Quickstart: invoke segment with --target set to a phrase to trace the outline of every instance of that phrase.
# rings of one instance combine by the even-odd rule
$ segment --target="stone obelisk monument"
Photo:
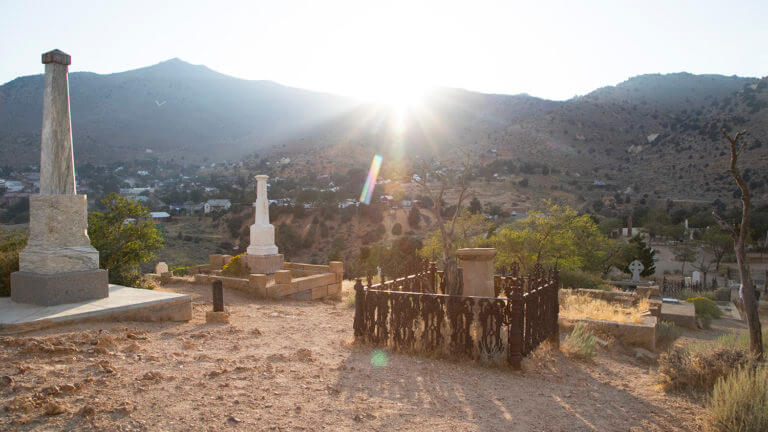
[[[42,54],[42,62],[45,66],[45,82],[41,147],[40,180],[40,194],[30,196],[30,233],[27,247],[19,254],[19,271],[11,274],[11,297],[14,302],[47,305],[79,302],[109,296],[107,271],[99,269],[99,253],[91,246],[87,231],[87,207],[86,196],[76,193],[68,88],[68,67],[71,63],[70,56],[58,50]]]
[[[262,274],[270,274],[274,273],[278,270],[282,270],[284,258],[283,255],[278,253],[278,249],[275,243],[275,227],[269,223],[269,202],[267,196],[267,182],[268,176],[264,175],[257,175],[257,198],[254,204],[255,210],[255,223],[250,226],[250,244],[247,250],[247,260],[251,273]]]

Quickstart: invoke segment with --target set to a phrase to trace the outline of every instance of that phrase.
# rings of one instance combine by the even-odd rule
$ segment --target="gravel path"
[[[194,295],[193,320],[188,323],[96,323],[56,328],[15,337],[0,338],[0,422],[0,430],[114,430],[118,431],[321,430],[592,431],[678,431],[699,430],[701,407],[694,401],[660,391],[650,368],[616,348],[602,351],[593,364],[578,363],[543,347],[525,363],[523,373],[466,362],[454,362],[387,352],[351,343],[353,310],[340,303],[253,300],[227,290],[224,297],[232,313],[231,324],[204,324],[204,311],[210,308],[210,293],[198,287],[181,286],[166,288]],[[372,355],[385,361],[372,365]]]

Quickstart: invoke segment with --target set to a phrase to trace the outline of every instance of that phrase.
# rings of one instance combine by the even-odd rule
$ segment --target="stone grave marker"
[[[169,272],[169,269],[167,263],[163,262],[159,262],[155,267],[155,273],[159,275]]]
[[[644,266],[641,261],[637,260],[633,260],[629,265],[628,268],[632,274],[632,281],[635,282],[640,282],[640,273],[644,270]]]

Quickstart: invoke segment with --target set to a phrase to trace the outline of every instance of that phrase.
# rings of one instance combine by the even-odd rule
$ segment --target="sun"
[[[387,106],[395,111],[403,111],[421,104],[424,93],[424,87],[405,81],[393,81],[378,85],[371,95],[374,102]]]

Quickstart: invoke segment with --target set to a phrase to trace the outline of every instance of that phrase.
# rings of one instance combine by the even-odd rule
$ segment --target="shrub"
[[[13,232],[3,238],[4,232],[0,228],[0,297],[10,296],[10,274],[19,270],[19,252],[26,246],[27,240],[27,235],[20,231]]]
[[[706,344],[683,347],[677,347],[659,356],[659,376],[662,387],[666,390],[708,392],[712,390],[718,379],[727,375],[736,368],[747,364],[751,361],[747,350],[724,347],[718,347],[714,344]]]
[[[402,234],[402,225],[399,223],[395,223],[392,228],[391,231],[392,234],[397,236]]]
[[[721,318],[722,314],[722,310],[710,299],[706,297],[695,297],[691,298],[687,298],[686,302],[694,304],[696,316],[705,319],[708,317],[711,319]]]
[[[722,431],[755,432],[768,430],[768,379],[768,366],[763,365],[756,367],[742,367],[736,370],[726,378],[721,378],[716,382],[712,396],[707,408],[710,427],[716,431]]]
[[[657,345],[660,347],[667,347],[671,345],[676,339],[682,335],[683,330],[678,326],[671,322],[664,321],[660,321],[657,327]]]
[[[582,360],[590,360],[596,355],[596,340],[593,334],[588,331],[584,323],[579,322],[575,325],[573,330],[565,339],[562,347],[566,355]]]
[[[188,266],[177,266],[175,267],[170,269],[171,273],[175,276],[185,276],[189,274],[188,271]]]
[[[717,290],[697,291],[690,290],[686,289],[679,292],[676,297],[683,300],[690,299],[688,298],[704,297],[708,298],[714,301],[730,301],[730,288],[718,288]]]
[[[232,258],[222,269],[222,274],[226,276],[235,277],[242,277],[247,276],[250,272],[249,268],[245,259],[245,254],[241,254]]]
[[[602,288],[602,279],[597,275],[578,270],[574,270],[562,269],[560,272],[561,287],[567,288],[600,289]]]

